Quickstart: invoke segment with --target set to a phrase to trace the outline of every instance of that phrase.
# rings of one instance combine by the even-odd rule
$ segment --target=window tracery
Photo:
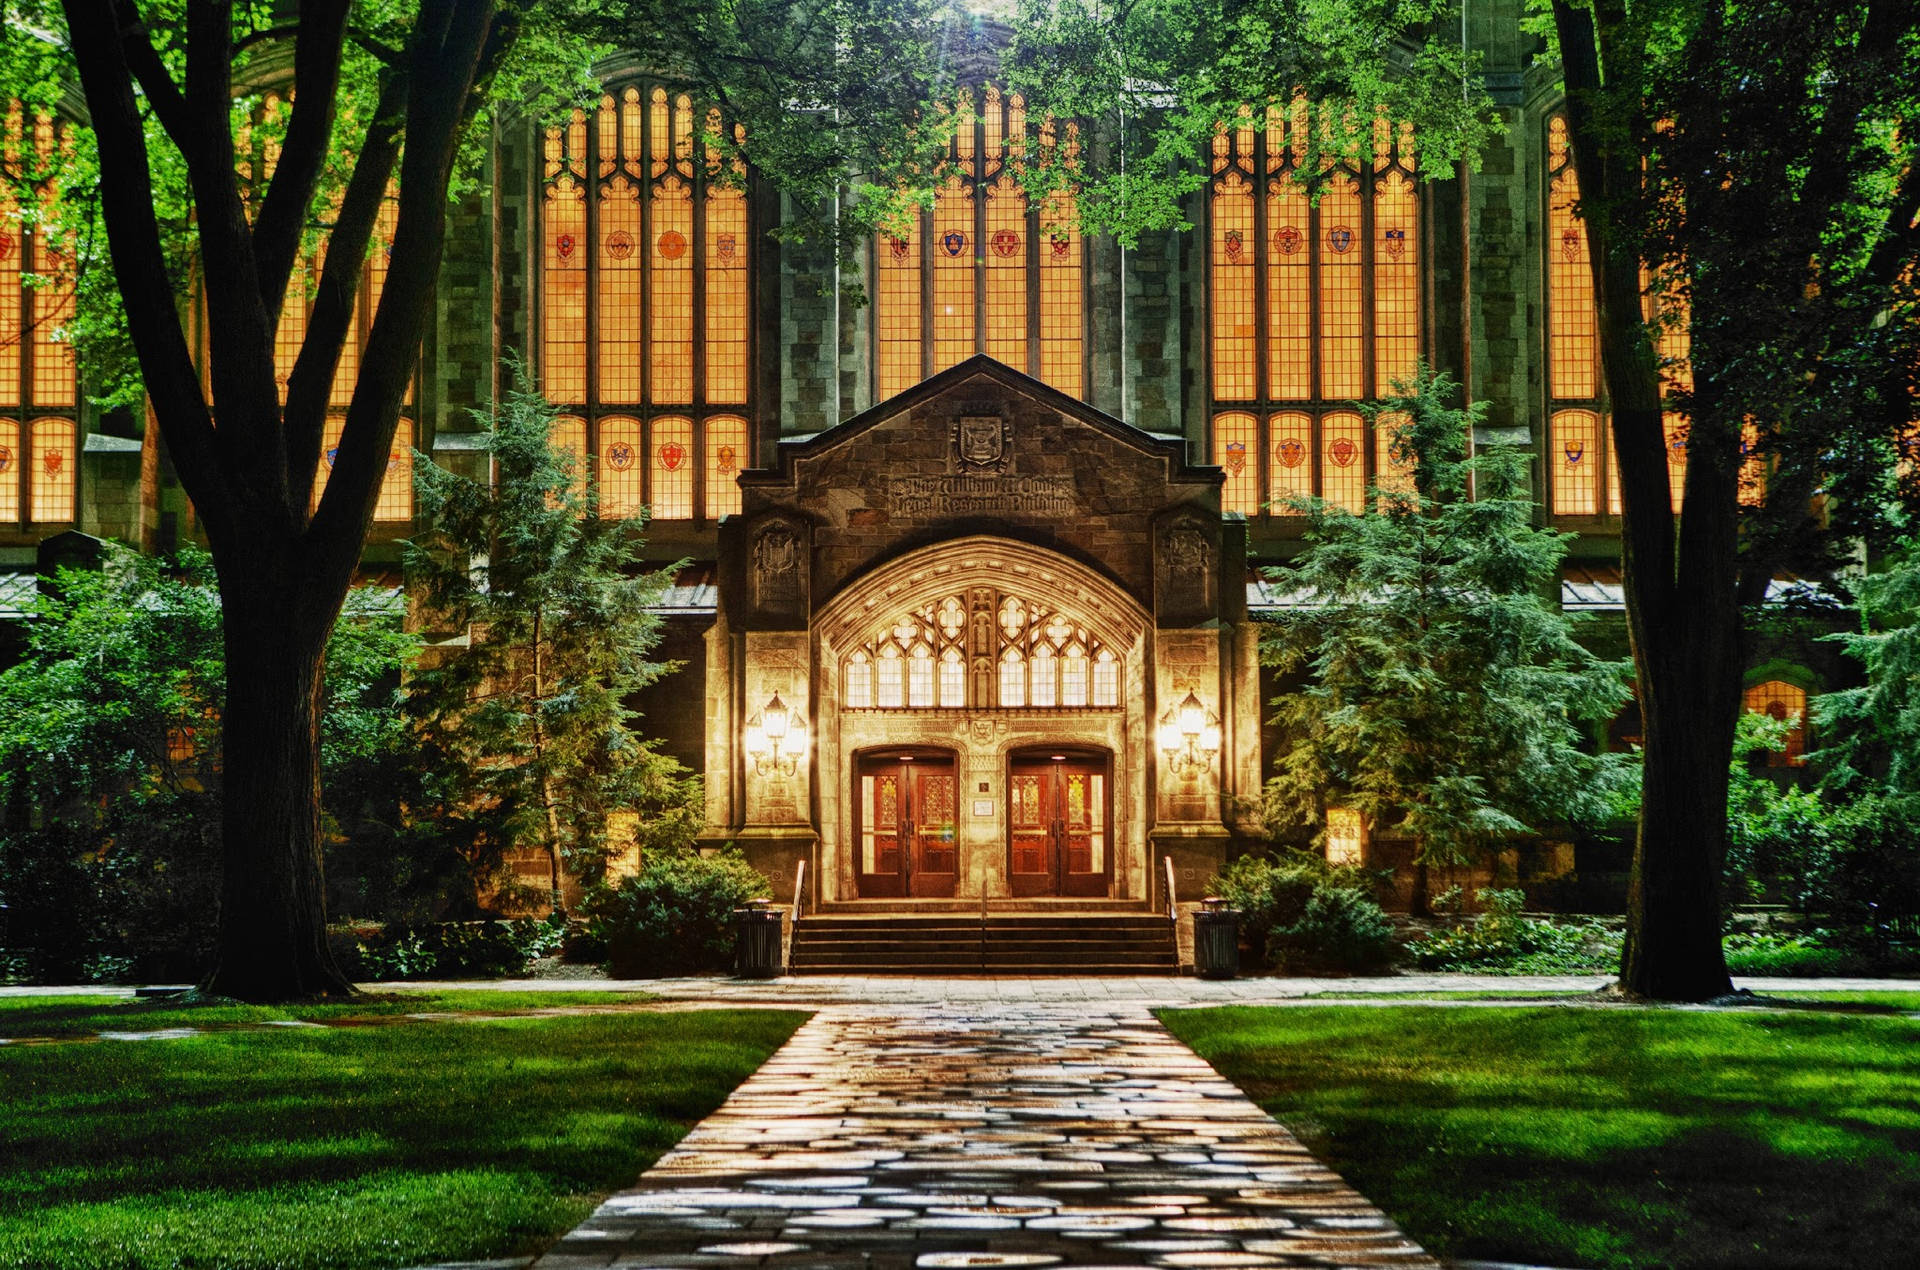
[[[74,354],[65,329],[74,314],[73,246],[56,235],[59,189],[53,174],[70,143],[63,128],[44,112],[31,114],[17,101],[8,104],[4,124],[4,177],[0,179],[0,529],[68,523],[76,520],[79,440],[77,375]]]
[[[720,152],[725,125],[717,109],[701,110],[690,96],[655,84],[611,85],[594,111],[580,111],[544,132],[539,267],[540,292],[538,344],[545,395],[565,411],[586,479],[598,487],[600,515],[612,518],[648,513],[655,520],[715,519],[740,510],[737,475],[749,462],[749,207],[743,163]]]
[[[923,603],[880,627],[843,659],[842,702],[849,709],[1109,709],[1120,705],[1120,662],[1118,654],[1075,615],[1018,593],[988,588],[974,588]]]
[[[1308,162],[1310,128],[1330,126],[1303,98],[1269,107],[1263,121],[1248,110],[1215,134],[1209,190],[1209,336],[1214,462],[1227,471],[1222,510],[1248,515],[1285,514],[1284,500],[1314,495],[1355,513],[1363,509],[1367,484],[1402,480],[1388,450],[1346,405],[1357,398],[1386,394],[1413,370],[1421,345],[1421,241],[1412,125],[1376,120],[1370,160],[1326,159],[1317,200],[1310,198],[1302,168]]]
[[[978,94],[964,89],[949,114],[961,117],[945,161],[938,171],[933,207],[875,239],[873,327],[876,396],[884,400],[980,351],[1073,396],[1085,391],[1085,263],[1074,192],[1068,187],[1036,205],[1021,184],[1030,162],[1077,172],[1082,148],[1077,125],[1046,119],[1031,126],[1022,96],[987,85]]]

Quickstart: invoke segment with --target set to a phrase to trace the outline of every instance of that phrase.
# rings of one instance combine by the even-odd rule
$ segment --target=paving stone
[[[627,1191],[615,1196],[535,1268],[743,1265],[881,1269],[1063,1265],[1131,1270],[1185,1266],[1436,1266],[1376,1210],[1154,1020],[1142,1003],[968,1001],[831,1005],[819,1011],[768,1063]]]

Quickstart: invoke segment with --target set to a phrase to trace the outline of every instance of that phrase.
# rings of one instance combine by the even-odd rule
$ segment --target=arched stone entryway
[[[1146,902],[1152,888],[1147,866],[1152,760],[1148,747],[1148,614],[1130,595],[1092,568],[1041,546],[977,534],[913,551],[859,576],[823,605],[811,629],[822,901],[1093,898]],[[916,884],[912,853],[942,827],[904,801],[921,785],[872,765],[864,755],[952,754],[954,877],[926,875]],[[1016,877],[1010,833],[1021,821],[1029,854],[1036,809],[1015,804],[1014,768],[1024,757],[1057,753],[1077,773],[1071,791],[1064,779],[1042,818],[1060,841],[1048,843],[1048,877]],[[908,825],[895,836],[873,833],[875,822]]]

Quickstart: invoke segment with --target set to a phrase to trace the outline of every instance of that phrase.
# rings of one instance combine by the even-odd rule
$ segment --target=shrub
[[[1789,934],[1762,932],[1735,932],[1724,939],[1723,948],[1729,973],[1740,975],[1761,976],[1821,976],[1845,974],[1861,970],[1860,958],[1824,941],[1821,932]]]
[[[7,949],[11,977],[38,982],[186,981],[204,969],[212,953],[219,892],[217,819],[209,819],[210,797],[196,791],[151,794],[137,805],[125,801],[97,819],[75,811],[40,828],[0,833],[0,949]]]
[[[1362,972],[1383,969],[1392,962],[1395,952],[1392,925],[1383,909],[1371,897],[1355,887],[1328,880],[1313,886],[1296,920],[1271,932],[1268,943],[1270,953],[1277,954],[1277,962],[1289,970],[1331,969]]]
[[[1447,971],[1494,971],[1524,974],[1543,974],[1612,969],[1618,964],[1619,948],[1614,935],[1598,922],[1555,922],[1524,917],[1525,892],[1517,889],[1484,889],[1476,892],[1483,909],[1471,922],[1444,930],[1408,946],[1409,954],[1420,969]]]
[[[618,978],[651,977],[725,968],[730,961],[733,944],[731,911],[751,900],[772,894],[766,878],[733,847],[709,854],[687,849],[649,853],[638,872],[595,894],[587,904],[588,935],[603,941],[608,950],[611,972]]]
[[[335,955],[347,977],[364,982],[445,978],[498,978],[518,974],[526,969],[530,936],[521,922],[482,921],[408,924],[402,923],[348,932],[334,944]]]
[[[1247,855],[1234,860],[1212,880],[1213,893],[1223,898],[1240,913],[1241,929],[1252,951],[1267,965],[1278,961],[1281,951],[1275,936],[1300,924],[1317,887],[1330,884],[1365,895],[1364,875],[1359,870],[1330,867],[1322,857],[1306,852],[1289,852],[1281,856]]]

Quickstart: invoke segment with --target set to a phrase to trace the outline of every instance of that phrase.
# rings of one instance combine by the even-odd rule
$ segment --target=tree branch
[[[424,0],[410,43],[405,148],[401,164],[400,197],[389,271],[345,422],[333,473],[308,530],[325,594],[346,588],[372,515],[397,423],[400,403],[416,364],[444,245],[447,194],[459,141],[473,113],[472,94],[483,73],[490,74],[518,26],[509,21],[496,41],[494,0]]]
[[[332,382],[353,318],[366,251],[400,151],[400,120],[409,89],[405,77],[393,76],[382,85],[373,120],[355,158],[329,240],[306,331],[289,378],[284,416],[286,436],[286,477],[293,506],[309,507]]]
[[[277,322],[282,309],[289,278],[296,260],[303,227],[329,147],[335,114],[348,5],[347,0],[303,0],[300,6],[290,119],[270,185],[254,224],[253,241],[262,302],[270,319]]]
[[[108,245],[145,383],[159,425],[187,493],[210,528],[224,529],[230,490],[218,459],[212,420],[174,302],[178,290],[168,272],[157,217],[144,129],[113,0],[63,0],[74,56],[101,159],[100,190],[102,213],[109,227]]]
[[[178,146],[182,143],[186,121],[186,104],[180,91],[152,43],[136,0],[114,0],[114,19],[119,27],[120,45],[130,73],[135,77],[161,125]]]

